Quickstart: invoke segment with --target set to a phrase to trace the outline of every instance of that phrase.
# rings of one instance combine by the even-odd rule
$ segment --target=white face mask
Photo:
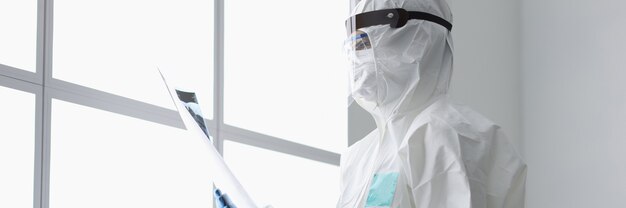
[[[358,30],[356,33],[351,35],[345,43],[345,51],[352,65],[352,66],[349,72],[349,84],[350,94],[354,97],[355,101],[368,110],[373,109],[376,105],[378,97],[378,93],[377,82],[378,80],[374,53],[366,33]]]

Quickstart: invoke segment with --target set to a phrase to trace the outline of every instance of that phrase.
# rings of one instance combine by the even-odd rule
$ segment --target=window
[[[342,44],[346,35],[343,23],[348,11],[349,3],[328,0],[297,3],[299,9],[284,9],[295,2],[286,0],[259,1],[225,0],[224,11],[224,124],[250,132],[233,135],[234,139],[241,135],[251,135],[250,144],[270,143],[272,147],[289,152],[298,145],[315,148],[313,156],[322,155],[327,151],[337,153],[347,148],[347,92],[346,62],[342,52]],[[339,180],[338,155],[333,165],[296,156],[267,150],[257,147],[226,141],[224,147],[224,158],[258,204],[270,204],[276,207],[335,207],[339,194]]]
[[[35,147],[35,95],[33,94],[4,87],[0,87],[0,96],[3,101],[0,105],[0,125],[2,129],[0,133],[0,170],[0,207],[7,207],[22,208],[31,207],[33,203],[33,190]]]
[[[256,202],[282,207],[293,207],[306,200],[308,206],[333,207],[337,200],[339,152],[347,147],[347,91],[342,44],[345,35],[343,23],[348,11],[348,3],[327,0],[306,3],[307,10],[282,10],[290,1],[161,0],[124,0],[97,1],[93,0],[10,0],[0,2],[0,26],[6,29],[0,36],[0,96],[4,103],[0,105],[0,124],[11,127],[0,131],[0,166],[9,171],[0,171],[0,207],[66,208],[89,207],[212,207],[212,185],[205,147],[187,134],[156,68],[163,70],[170,81],[183,85],[179,87],[196,92],[217,148]],[[253,159],[276,161],[261,167]],[[322,197],[313,201],[312,194]]]
[[[191,137],[183,130],[66,102],[53,99],[52,108],[52,142],[50,172],[50,208],[83,207],[115,207],[124,208],[147,207],[210,207],[212,199],[212,185],[208,164],[208,154],[201,140]]]
[[[227,163],[232,170],[257,204],[266,205],[271,205],[276,208],[283,207],[317,207],[335,207],[339,193],[339,180],[338,167],[331,165],[258,148],[233,142],[225,141],[225,158]]]
[[[347,147],[346,137],[347,133],[347,86],[346,67],[341,67],[347,63],[342,53],[342,43],[346,36],[343,23],[348,11],[349,2],[339,2],[331,0],[300,2],[296,7],[305,9],[284,9],[295,3],[289,0],[256,1],[235,0],[225,2],[224,61],[225,90],[224,119],[226,124],[338,153]]]
[[[54,0],[53,46],[52,55],[53,77],[62,80],[171,109],[175,109],[164,87],[156,67],[168,71],[172,78],[184,80],[190,89],[198,89],[198,95],[204,109],[212,109],[213,43],[213,0],[172,0],[162,1],[140,0],[115,0],[101,1],[69,0]],[[212,111],[207,110],[205,117],[212,118]]]
[[[0,28],[2,28],[2,32],[0,32],[0,69],[3,65],[32,72],[36,72],[37,32],[37,0],[4,0],[0,2]]]

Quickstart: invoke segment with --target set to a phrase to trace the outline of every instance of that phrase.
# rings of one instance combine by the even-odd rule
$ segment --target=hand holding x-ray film
[[[171,97],[187,129],[191,136],[202,140],[210,153],[209,164],[212,174],[215,187],[213,191],[216,203],[219,208],[250,208],[257,207],[228,167],[221,156],[215,148],[213,141],[210,135],[201,112],[194,92],[190,92],[177,89],[176,84],[168,83],[163,72],[159,69],[161,75]]]

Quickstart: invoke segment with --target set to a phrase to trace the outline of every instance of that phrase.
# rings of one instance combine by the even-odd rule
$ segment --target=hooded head
[[[358,34],[353,33],[347,43],[346,51],[352,64],[352,69],[350,73],[350,92],[355,101],[373,115],[378,122],[387,122],[394,117],[414,113],[418,113],[433,102],[439,97],[447,93],[452,72],[452,45],[450,31],[441,25],[430,21],[411,19],[401,28],[392,28],[388,25],[376,25],[359,29]],[[351,16],[366,12],[387,9],[402,8],[408,11],[416,11],[430,13],[446,20],[452,22],[451,12],[445,0],[361,0],[355,7]],[[355,38],[367,38],[365,46],[355,47],[354,42]]]

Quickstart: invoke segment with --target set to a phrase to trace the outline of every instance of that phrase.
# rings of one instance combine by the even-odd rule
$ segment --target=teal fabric
[[[399,173],[378,173],[373,176],[373,179],[369,189],[368,196],[365,207],[387,207],[391,206],[394,196],[396,188]]]

